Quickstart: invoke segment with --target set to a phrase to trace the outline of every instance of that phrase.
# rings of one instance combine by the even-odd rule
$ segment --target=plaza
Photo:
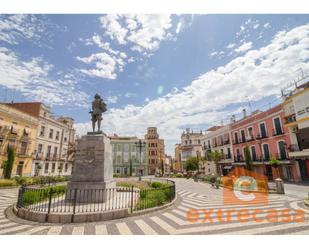
[[[237,235],[254,234],[300,234],[309,235],[309,207],[304,206],[303,198],[306,194],[307,185],[285,185],[286,189],[286,195],[269,194],[268,205],[258,205],[248,206],[244,205],[232,206],[223,205],[222,197],[222,189],[215,189],[209,184],[202,182],[194,182],[193,179],[173,178],[176,183],[177,199],[171,207],[139,216],[135,216],[122,219],[102,222],[64,224],[59,224],[37,223],[23,220],[13,215],[11,207],[16,201],[18,189],[0,189],[0,234],[34,234],[41,235],[45,234],[50,235],[113,235],[157,235],[214,234],[233,234]],[[267,221],[259,222],[254,221],[242,222],[237,221],[237,213],[233,214],[230,222],[203,222],[204,216],[200,215],[198,222],[193,222],[187,219],[188,211],[193,210],[216,210],[220,209],[224,211],[232,208],[235,210],[241,210],[246,208],[250,210],[262,209],[263,210],[302,210],[305,214],[305,221],[301,222],[269,222]]]

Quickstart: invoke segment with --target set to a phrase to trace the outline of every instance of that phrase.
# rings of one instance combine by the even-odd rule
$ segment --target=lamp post
[[[146,142],[145,142],[140,139],[139,140],[138,142],[135,142],[135,146],[139,149],[140,159],[140,168],[142,168],[142,160],[141,156],[142,152],[142,148],[146,146]],[[139,181],[141,181],[141,169],[139,169],[139,173],[138,175],[139,177]]]

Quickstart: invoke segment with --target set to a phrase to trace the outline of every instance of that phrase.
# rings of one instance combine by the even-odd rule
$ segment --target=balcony
[[[43,158],[43,152],[36,153],[35,151],[35,159],[38,160],[42,160]]]
[[[271,156],[278,160],[289,160],[289,158],[287,154],[288,153],[278,153],[274,154]]]
[[[283,135],[284,133],[282,129],[280,130],[273,129],[272,132],[273,136]]]
[[[244,162],[243,156],[241,155],[236,155],[238,156],[234,156],[234,162]]]
[[[268,137],[266,133],[262,134],[258,133],[256,137],[257,140],[268,138]]]
[[[304,147],[300,147],[300,146],[296,144],[292,144],[288,147],[289,157],[298,158],[305,158],[309,157],[309,144],[303,144]]]
[[[226,145],[230,144],[229,138],[228,140],[225,140],[223,144]]]
[[[47,153],[46,156],[45,160],[46,159],[47,160],[51,160],[52,156],[51,153]]]
[[[294,114],[287,116],[284,118],[284,123],[287,124],[292,123],[296,121],[296,115]]]
[[[240,138],[239,141],[240,145],[242,143],[246,143],[246,138],[244,137],[242,138]]]
[[[250,135],[246,137],[246,141],[248,142],[256,140],[255,139],[253,135]]]

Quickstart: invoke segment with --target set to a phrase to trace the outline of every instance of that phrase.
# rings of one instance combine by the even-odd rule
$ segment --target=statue
[[[90,111],[92,118],[91,117],[92,123],[93,132],[95,132],[95,125],[96,121],[98,125],[98,132],[101,132],[100,128],[102,119],[102,113],[107,112],[106,105],[103,100],[100,96],[99,94],[96,94],[92,103],[92,111]]]

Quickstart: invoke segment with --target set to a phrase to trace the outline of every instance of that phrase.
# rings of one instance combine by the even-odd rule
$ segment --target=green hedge
[[[0,179],[0,187],[9,187],[18,186],[18,183],[13,179]]]
[[[52,196],[53,198],[59,196],[59,195],[63,195],[66,191],[66,186],[54,186],[50,187],[47,187],[43,189],[27,189],[26,192],[23,193],[22,200],[24,206],[29,205],[30,205],[44,201],[48,199],[49,197],[49,195],[52,191]]]
[[[42,185],[46,184],[51,183],[63,182],[68,180],[68,176],[43,176],[27,177],[23,177],[17,176],[13,179],[18,183],[16,184],[25,186],[34,185]]]

